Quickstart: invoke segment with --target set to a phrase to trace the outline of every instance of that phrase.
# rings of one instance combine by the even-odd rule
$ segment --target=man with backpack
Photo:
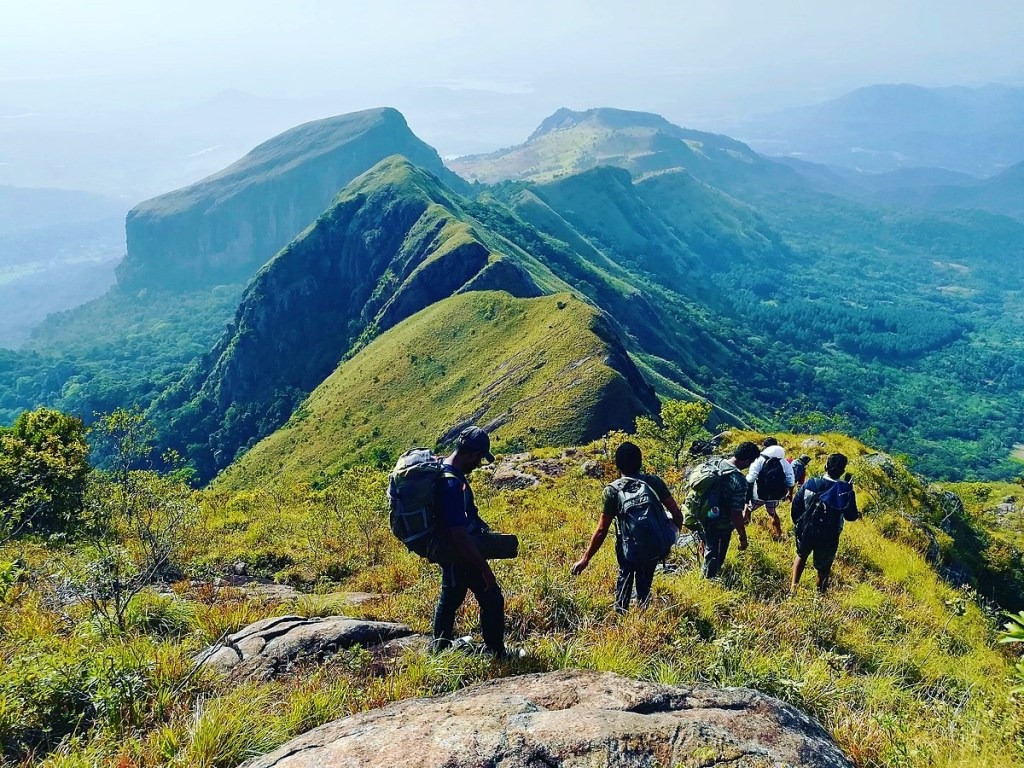
[[[806,482],[807,470],[812,458],[807,454],[803,454],[792,462],[792,467],[794,479],[794,489],[798,488]]]
[[[817,574],[817,588],[820,593],[827,589],[844,522],[857,520],[860,516],[850,474],[843,476],[849,460],[842,453],[828,455],[824,476],[810,479],[801,489],[793,501],[791,513],[796,535],[796,555],[792,571],[791,592],[795,592],[809,556],[813,555],[813,564]]]
[[[737,531],[741,551],[748,547],[744,516],[747,498],[747,482],[743,474],[760,454],[759,447],[749,441],[738,444],[729,459],[713,457],[692,470],[686,478],[687,495],[684,501],[686,512],[684,524],[698,535],[703,543],[704,555],[702,571],[705,578],[715,578],[724,562],[731,540],[733,529]]]
[[[471,535],[487,529],[487,525],[480,519],[467,476],[485,460],[493,464],[494,458],[490,451],[490,438],[484,430],[471,425],[460,433],[453,452],[443,461],[443,471],[437,492],[439,535],[447,538],[456,556],[452,561],[440,563],[442,570],[440,597],[434,614],[432,650],[442,650],[452,644],[456,613],[471,590],[480,606],[481,631],[486,649],[497,657],[506,656],[504,641],[504,600],[502,591],[489,564],[479,550]]]
[[[613,520],[616,521],[616,556],[618,564],[618,574],[615,591],[615,610],[621,614],[628,610],[635,584],[638,602],[642,606],[648,605],[654,574],[658,563],[667,556],[683,522],[680,509],[664,481],[657,475],[642,473],[642,454],[638,446],[627,441],[616,449],[615,461],[621,477],[604,489],[602,513],[596,529],[582,558],[570,568],[573,576],[582,573],[603,544]],[[672,515],[669,521],[666,510]]]
[[[747,476],[748,489],[747,493],[748,503],[744,515],[744,521],[749,523],[753,511],[763,505],[771,518],[772,535],[777,539],[782,537],[781,522],[778,515],[778,506],[783,499],[792,500],[793,488],[795,483],[792,465],[786,460],[785,450],[774,437],[767,437],[763,443],[764,448],[750,467]]]

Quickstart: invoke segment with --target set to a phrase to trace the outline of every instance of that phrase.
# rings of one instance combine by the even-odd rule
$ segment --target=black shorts
[[[804,558],[813,555],[813,566],[818,572],[830,571],[837,552],[839,543],[839,535],[833,536],[824,536],[797,538],[797,555]]]

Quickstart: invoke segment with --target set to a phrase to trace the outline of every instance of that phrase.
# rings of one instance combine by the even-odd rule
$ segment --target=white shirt
[[[785,449],[780,445],[775,445],[765,448],[749,468],[746,478],[748,483],[756,483],[757,478],[767,459],[773,458],[777,458],[781,460],[781,464],[785,475],[787,488],[792,488],[795,484],[795,478],[791,463],[785,459]],[[755,487],[755,499],[760,500],[756,493],[756,484]]]

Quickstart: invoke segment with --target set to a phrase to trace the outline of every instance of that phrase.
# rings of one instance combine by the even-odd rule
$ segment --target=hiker
[[[791,592],[795,592],[809,556],[813,554],[813,564],[817,574],[817,590],[822,593],[827,589],[844,522],[857,520],[860,516],[850,474],[843,477],[848,461],[846,456],[840,453],[828,455],[824,476],[812,478],[804,484],[792,503],[791,513],[796,535],[796,555],[792,570]]]
[[[745,550],[748,545],[744,516],[747,498],[747,482],[743,474],[760,455],[759,447],[750,441],[738,444],[729,459],[712,458],[695,468],[687,477],[687,485],[690,489],[685,501],[687,512],[685,525],[696,533],[702,542],[704,553],[702,572],[706,578],[714,578],[724,563],[734,528],[738,534],[740,550]]]
[[[664,481],[657,475],[642,473],[642,454],[638,446],[626,441],[616,449],[615,462],[621,478],[605,487],[603,498],[603,509],[596,529],[581,559],[571,567],[572,575],[578,575],[584,571],[604,542],[613,519],[616,520],[616,556],[618,564],[618,573],[615,591],[615,610],[620,614],[628,611],[635,583],[638,602],[642,607],[649,603],[652,583],[657,565],[668,553],[682,524],[682,515],[679,507]],[[651,551],[638,562],[628,557],[631,546],[631,527],[636,519],[636,510],[653,515],[660,515],[662,519],[657,521],[668,535],[667,546],[660,552]],[[666,508],[671,515],[671,526],[667,525]]]
[[[796,459],[792,461],[792,467],[794,479],[794,492],[806,482],[807,470],[811,461],[811,457],[807,454],[803,454]]]
[[[454,450],[443,462],[444,471],[438,492],[440,509],[439,522],[457,555],[453,562],[442,563],[441,588],[440,597],[434,614],[432,650],[440,651],[452,644],[456,614],[468,592],[472,591],[479,605],[481,629],[486,649],[498,657],[506,656],[504,641],[504,598],[491,567],[481,554],[471,535],[488,529],[487,525],[480,519],[467,476],[483,462],[493,463],[494,458],[490,451],[490,439],[485,430],[472,426],[464,429],[457,439]]]
[[[771,520],[770,524],[773,537],[777,539],[782,537],[781,522],[778,515],[778,505],[784,499],[791,501],[793,496],[794,478],[792,466],[786,459],[785,450],[774,437],[767,437],[763,442],[763,448],[757,458],[749,468],[746,479],[748,484],[747,493],[747,501],[744,512],[744,522],[749,523],[754,510],[764,506]]]

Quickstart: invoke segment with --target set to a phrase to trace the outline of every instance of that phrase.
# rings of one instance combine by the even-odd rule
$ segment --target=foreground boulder
[[[566,670],[493,680],[441,698],[409,700],[337,720],[290,741],[271,754],[244,763],[243,768],[329,768],[439,766],[446,768],[548,768],[690,766],[805,766],[809,768],[853,768],[851,764],[817,721],[778,700],[748,689],[683,688],[637,681],[609,673]]]
[[[405,625],[387,622],[368,621],[340,616],[309,618],[298,616],[283,616],[258,621],[227,637],[222,644],[208,649],[201,658],[200,663],[226,672],[270,677],[279,672],[286,670],[291,663],[301,658],[322,658],[343,648],[376,645],[412,634],[412,630]]]

